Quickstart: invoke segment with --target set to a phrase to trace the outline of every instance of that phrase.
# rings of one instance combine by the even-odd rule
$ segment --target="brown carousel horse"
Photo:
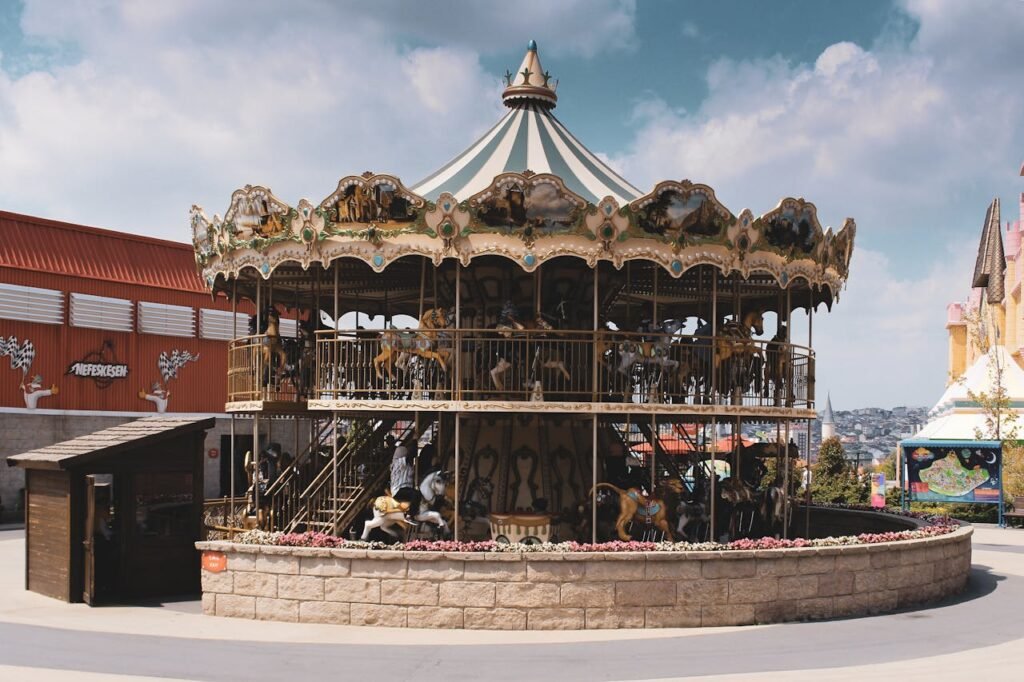
[[[763,334],[763,312],[759,309],[752,309],[743,314],[740,320],[730,320],[720,327],[714,340],[714,348],[712,368],[715,373],[721,372],[719,390],[730,391],[735,389],[746,390],[751,381],[760,381],[760,369],[764,363],[763,355],[758,345],[753,339],[753,334]],[[710,326],[706,325],[697,334],[710,333]]]
[[[665,501],[668,497],[681,495],[684,490],[683,484],[675,479],[669,479],[660,483],[650,497],[637,488],[631,488],[624,490],[612,484],[603,482],[596,485],[596,489],[606,488],[619,494],[619,514],[615,525],[618,536],[623,542],[632,540],[626,528],[630,521],[660,530],[669,541],[675,541],[668,519],[669,504]],[[591,497],[595,489],[590,489]]]
[[[447,371],[447,364],[453,349],[439,347],[440,331],[451,327],[454,322],[454,311],[446,308],[436,308],[427,311],[420,319],[418,330],[388,330],[381,332],[380,339],[381,351],[373,360],[374,371],[378,379],[383,379],[382,367],[386,367],[389,378],[393,376],[393,370],[395,363],[395,356],[413,355],[437,362],[443,371]]]
[[[537,314],[533,320],[521,320],[517,308],[510,302],[506,302],[500,314],[498,322],[493,328],[497,335],[508,341],[495,344],[496,364],[488,371],[494,386],[499,391],[505,390],[504,375],[513,367],[515,362],[523,353],[522,337],[516,332],[531,331],[547,332],[554,330],[554,326],[545,320],[542,314]],[[534,366],[534,375],[538,368],[558,370],[567,382],[571,380],[571,376],[560,353],[547,343],[544,348],[539,345],[535,349]],[[540,390],[535,377],[530,388],[536,395]]]
[[[263,320],[265,327],[260,343],[261,347],[261,357],[263,365],[268,373],[268,377],[272,378],[275,383],[280,380],[283,373],[287,371],[288,356],[281,339],[280,330],[280,315],[275,308],[271,307],[265,311]],[[277,367],[275,372],[274,363],[275,358],[277,362]]]

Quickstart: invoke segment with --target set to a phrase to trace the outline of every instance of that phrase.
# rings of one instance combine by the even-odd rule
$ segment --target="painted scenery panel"
[[[810,254],[816,246],[817,238],[813,213],[808,207],[798,211],[792,208],[786,208],[780,213],[768,219],[765,226],[765,238],[768,243],[779,249],[785,250],[794,249],[805,254]]]
[[[334,206],[337,218],[336,222],[344,224],[409,224],[415,220],[415,209],[408,200],[400,196],[395,185],[388,183],[381,183],[370,187],[355,183],[342,190]]]
[[[239,238],[246,238],[255,237],[270,238],[281,235],[285,229],[284,221],[280,213],[274,209],[273,204],[264,196],[247,196],[239,198],[234,218],[234,222]]]
[[[713,203],[700,193],[694,193],[687,196],[678,191],[669,190],[662,193],[651,203],[639,211],[637,218],[638,225],[647,233],[675,238],[681,234],[703,237],[714,237],[720,235],[726,223],[717,212]]]
[[[539,233],[556,233],[568,231],[579,219],[579,209],[576,203],[562,194],[554,184],[540,183],[532,186],[525,187],[519,184],[513,184],[496,189],[495,195],[486,199],[481,203],[478,213],[479,219],[484,225],[494,228],[530,228]]]

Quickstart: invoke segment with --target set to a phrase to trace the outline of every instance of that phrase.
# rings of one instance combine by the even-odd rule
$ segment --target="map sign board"
[[[993,441],[903,441],[901,445],[903,465],[906,474],[904,488],[909,493],[908,499],[914,501],[1001,504],[1001,472],[1002,460],[1001,443]]]

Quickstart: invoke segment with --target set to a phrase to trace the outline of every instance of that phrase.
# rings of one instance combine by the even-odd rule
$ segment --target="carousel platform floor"
[[[189,600],[93,608],[80,604],[69,605],[24,590],[24,535],[19,529],[0,532],[0,680],[234,680],[243,669],[248,680],[332,679],[343,669],[347,680],[387,678],[429,680],[653,680],[699,676],[709,680],[962,679],[987,675],[1016,676],[1024,640],[1024,530],[980,526],[973,536],[973,570],[965,593],[931,608],[873,617],[780,625],[678,630],[536,632],[441,631],[290,624],[202,616],[199,602]]]

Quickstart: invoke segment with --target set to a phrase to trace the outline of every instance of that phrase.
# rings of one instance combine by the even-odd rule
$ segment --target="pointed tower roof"
[[[831,406],[830,394],[827,395],[826,403],[822,418],[822,424],[835,424],[832,404]]]
[[[1001,230],[1000,199],[995,197],[987,211],[972,282],[973,287],[986,289],[986,302],[992,304],[1002,303],[1005,295],[1004,273],[1006,265]]]
[[[503,101],[510,111],[480,139],[447,164],[410,188],[415,193],[433,202],[444,192],[450,193],[458,200],[462,201],[488,188],[499,174],[509,172],[551,173],[559,177],[571,191],[595,205],[609,195],[622,205],[638,199],[642,193],[581,144],[552,113],[557,99],[550,74],[542,69],[535,41],[530,41],[526,55],[517,74],[507,72]]]
[[[522,101],[529,101],[538,102],[551,108],[555,107],[557,100],[555,92],[556,83],[551,84],[551,75],[543,69],[541,65],[535,40],[530,40],[526,54],[516,74],[506,72],[505,78],[507,86],[502,95],[504,103],[511,107]]]

